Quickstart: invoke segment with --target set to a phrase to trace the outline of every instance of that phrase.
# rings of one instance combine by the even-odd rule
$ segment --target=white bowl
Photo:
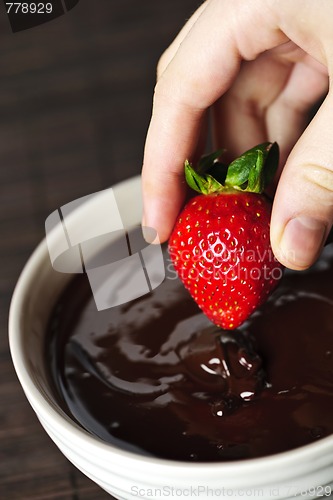
[[[59,406],[48,381],[43,349],[46,326],[53,306],[72,275],[57,272],[52,268],[46,241],[43,241],[34,252],[21,274],[14,293],[10,310],[9,335],[11,354],[19,380],[31,405],[47,433],[67,458],[81,471],[117,499],[156,499],[165,497],[210,499],[215,498],[267,498],[283,499],[328,497],[332,489],[333,477],[333,435],[298,449],[263,458],[224,463],[190,463],[146,457],[120,449],[90,434],[74,422]],[[140,178],[136,177],[113,187],[125,225],[129,227],[140,222],[141,212],[141,193]],[[70,214],[76,224],[84,223],[88,214],[93,210],[103,218],[103,199],[104,191]],[[55,232],[54,238],[62,237]]]

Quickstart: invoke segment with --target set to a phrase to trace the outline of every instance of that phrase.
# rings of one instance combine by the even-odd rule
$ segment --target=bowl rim
[[[300,474],[306,472],[304,468],[307,462],[311,462],[313,472],[313,461],[318,461],[318,469],[333,462],[333,434],[314,442],[298,448],[272,455],[229,462],[191,462],[179,461],[137,454],[132,451],[124,450],[114,445],[107,443],[96,437],[55,409],[40,391],[31,378],[22,347],[25,341],[22,320],[22,311],[29,295],[29,290],[43,262],[49,258],[47,245],[45,237],[35,249],[22,270],[14,290],[9,311],[9,347],[15,371],[28,400],[40,419],[56,432],[60,433],[64,439],[74,440],[76,447],[86,449],[89,445],[89,452],[102,460],[116,460],[119,466],[133,466],[140,471],[149,467],[152,473],[161,469],[179,478],[184,472],[196,474],[201,470],[213,477],[222,473],[227,477],[239,477],[243,474],[252,474],[259,470],[265,483],[264,475],[282,468],[285,470],[284,479],[295,476],[295,464],[298,464]],[[140,176],[134,176],[113,186],[121,190],[126,189],[130,183],[136,184],[140,183]],[[258,484],[258,477],[254,483]]]

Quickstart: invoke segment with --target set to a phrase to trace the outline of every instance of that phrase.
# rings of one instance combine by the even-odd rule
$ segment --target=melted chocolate
[[[266,304],[237,332],[225,332],[216,328],[199,310],[171,269],[164,283],[148,295],[125,305],[98,312],[85,276],[75,278],[60,299],[50,321],[47,355],[52,369],[52,376],[62,400],[62,407],[88,431],[113,444],[143,454],[184,461],[222,461],[264,456],[296,448],[331,434],[333,429],[333,251],[328,246],[318,263],[307,272],[286,272],[281,285]]]

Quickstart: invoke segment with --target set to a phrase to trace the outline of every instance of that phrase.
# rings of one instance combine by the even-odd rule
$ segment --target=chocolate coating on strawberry
[[[219,170],[214,157],[213,167],[220,178],[225,176],[223,185],[209,174],[199,174],[194,171],[190,164],[186,162],[186,176],[193,188],[204,193],[194,198],[185,206],[176,223],[169,241],[169,251],[176,270],[183,283],[199,306],[212,322],[225,329],[234,329],[241,325],[267,298],[277,285],[282,275],[282,267],[275,258],[271,249],[269,232],[271,208],[271,201],[261,192],[265,185],[264,167],[273,146],[265,144],[251,150],[231,164],[223,175],[223,165]],[[273,153],[275,168],[277,163],[276,150],[274,145]],[[272,178],[272,172],[266,178]]]

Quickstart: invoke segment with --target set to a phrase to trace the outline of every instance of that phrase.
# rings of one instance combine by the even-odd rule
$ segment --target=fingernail
[[[152,244],[160,244],[160,239],[159,239],[157,231],[152,227],[147,225],[146,221],[147,219],[145,215],[143,213],[141,225],[142,233],[143,237],[147,243]]]
[[[150,244],[159,244],[160,242],[158,235],[156,230],[150,227],[144,226],[142,226],[142,234],[145,241]]]
[[[290,266],[296,269],[304,269],[310,266],[316,259],[324,243],[324,239],[326,234],[326,227],[323,222],[308,216],[298,216],[288,222],[285,228],[281,239],[280,246],[281,255],[284,262],[288,262]]]

